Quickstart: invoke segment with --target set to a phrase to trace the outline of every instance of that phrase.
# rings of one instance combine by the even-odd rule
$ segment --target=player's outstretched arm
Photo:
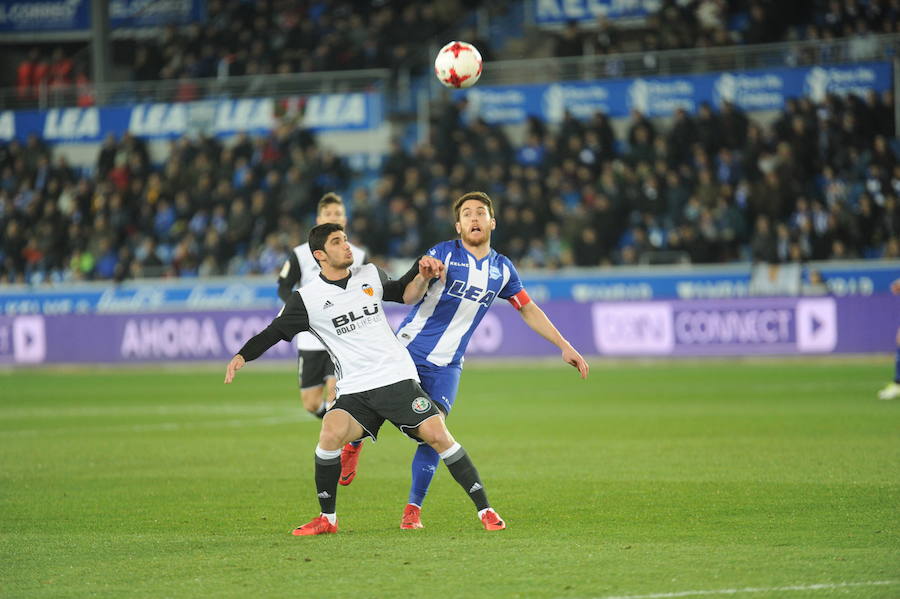
[[[244,367],[247,361],[251,361],[259,357],[275,344],[283,339],[282,335],[272,324],[261,332],[248,340],[235,356],[234,356],[226,367],[225,384],[230,384],[235,377],[236,371]]]
[[[523,319],[530,328],[555,345],[562,351],[561,356],[564,361],[577,369],[583,380],[587,378],[589,371],[589,365],[580,354],[562,335],[556,328],[540,307],[535,304],[532,300],[518,309]]]
[[[383,287],[383,300],[399,303],[412,304],[417,302],[423,297],[427,290],[429,282],[434,278],[442,276],[444,266],[442,262],[428,256],[423,256],[413,264],[403,276],[395,280],[390,278],[382,269],[378,268]]]
[[[431,280],[445,277],[444,263],[430,256],[422,256],[418,262],[418,273],[413,280],[406,285],[403,295],[403,303],[408,304],[414,304],[421,300],[426,293]]]
[[[241,369],[246,363],[245,359],[240,354],[236,354],[227,365],[224,383],[229,385],[233,380],[237,370]]]
[[[309,320],[308,313],[299,293],[294,291],[277,317],[262,331],[248,340],[233,358],[226,367],[225,384],[229,384],[233,381],[236,371],[240,369],[249,361],[256,359],[279,341],[290,341],[298,332],[309,329]]]

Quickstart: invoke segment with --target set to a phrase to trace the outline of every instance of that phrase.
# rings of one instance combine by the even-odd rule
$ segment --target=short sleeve
[[[442,250],[444,246],[445,242],[441,242],[429,248],[425,254],[426,255],[437,259],[443,261]]]
[[[524,287],[514,266],[510,260],[504,258],[500,266],[502,275],[506,281],[504,285],[499,292],[498,296],[503,299],[509,299],[524,289]],[[508,272],[508,279],[506,278]]]

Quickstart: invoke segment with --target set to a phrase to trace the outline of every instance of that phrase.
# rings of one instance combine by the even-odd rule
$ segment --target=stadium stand
[[[896,149],[893,94],[827,97],[820,104],[797,97],[772,121],[754,120],[726,101],[720,108],[701,106],[695,116],[679,110],[671,121],[654,121],[634,112],[623,135],[602,112],[585,122],[568,115],[557,128],[532,117],[522,144],[514,144],[502,128],[463,120],[459,106],[450,103],[432,118],[431,139],[414,147],[397,139],[377,173],[359,173],[294,123],[286,121],[266,137],[240,136],[226,143],[212,137],[184,138],[172,143],[163,164],[152,164],[145,142],[129,134],[108,138],[98,152],[95,169],[75,170],[38,137],[0,144],[0,282],[33,282],[272,272],[311,223],[316,200],[324,191],[339,190],[348,204],[352,237],[379,258],[410,258],[453,231],[448,208],[453,198],[470,189],[482,189],[499,197],[497,245],[523,266],[537,268],[671,262],[717,263],[741,260],[772,262],[900,256],[900,171]],[[423,71],[435,35],[470,25],[473,4],[309,2],[211,0],[205,23],[166,28],[159,39],[132,40],[125,67],[135,81],[179,81],[170,100],[191,101],[202,93],[195,83],[203,78],[380,67]],[[814,53],[785,58],[785,64],[815,63],[831,50],[872,58],[871,35],[898,30],[898,1],[818,0],[811,2],[667,0],[642,26],[625,28],[602,18],[592,28],[570,22],[557,36],[545,35],[555,56],[590,54],[609,57],[640,49],[652,61],[653,50],[763,43],[787,39],[823,40]],[[32,47],[14,75],[15,97],[33,103],[43,87],[52,87],[66,105],[91,106],[94,99],[81,56],[56,46],[52,53]],[[487,9],[501,15],[514,3],[490,2]],[[492,50],[485,40],[475,41],[487,58]],[[615,60],[606,63],[606,75],[616,75]]]
[[[418,75],[429,71],[429,49],[437,39],[449,39],[461,32],[480,49],[486,61],[495,57],[490,40],[477,36],[474,24],[476,7],[482,6],[496,16],[509,12],[515,3],[503,0],[438,4],[422,1],[363,3],[344,2],[211,0],[207,6],[208,20],[180,27],[168,25],[158,37],[117,42],[113,60],[123,78],[139,83],[161,80],[180,84],[161,98],[159,89],[143,89],[136,101],[150,94],[158,101],[191,100],[201,93],[187,81],[196,78],[224,79],[243,76],[334,71],[349,69],[386,68]],[[657,66],[655,51],[772,43],[777,41],[853,39],[855,52],[868,57],[873,34],[900,32],[900,5],[891,0],[816,0],[781,3],[773,0],[667,0],[640,25],[623,26],[601,17],[594,24],[580,25],[572,20],[558,35],[531,36],[543,42],[517,44],[517,58],[539,56],[616,55],[625,52],[640,52],[649,72]],[[17,98],[25,105],[35,102],[43,85],[54,94],[75,95],[82,106],[92,103],[84,47],[74,60],[57,46],[42,45],[24,50],[14,80],[1,82],[21,90]],[[607,66],[606,76],[619,76],[622,65],[613,59]],[[821,56],[796,56],[791,60],[807,64]]]
[[[0,226],[3,230],[2,281],[32,282],[273,272],[310,223],[317,198],[327,189],[346,192],[352,238],[382,258],[410,258],[453,231],[448,205],[465,190],[482,189],[498,197],[496,245],[525,267],[548,268],[675,261],[705,263],[744,260],[783,262],[826,259],[900,257],[900,164],[892,144],[894,98],[888,93],[863,98],[830,96],[819,106],[804,98],[792,101],[770,127],[763,127],[726,102],[721,112],[703,106],[695,117],[681,111],[666,128],[634,113],[625,139],[619,140],[602,112],[586,123],[569,117],[552,133],[543,122],[531,120],[527,144],[514,148],[502,129],[478,121],[465,126],[456,107],[451,105],[433,127],[433,139],[409,152],[397,141],[373,184],[367,186],[339,157],[320,147],[309,133],[287,123],[266,137],[239,136],[227,146],[210,137],[174,141],[164,165],[152,166],[143,142],[136,137],[108,138],[99,152],[94,175],[80,176],[37,138],[0,145]]]

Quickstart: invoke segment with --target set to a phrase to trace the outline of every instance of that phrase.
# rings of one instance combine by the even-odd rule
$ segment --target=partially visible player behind
[[[322,418],[335,395],[335,372],[331,358],[320,341],[307,331],[299,333],[296,338],[298,350],[298,373],[301,401],[305,409],[318,418]],[[281,269],[278,281],[278,295],[286,304],[293,290],[316,280],[320,272],[320,266],[314,258],[307,242],[294,248],[290,256]],[[345,208],[341,196],[329,191],[320,200],[317,207],[316,225],[328,223],[339,224],[346,229],[347,223]],[[342,465],[341,484],[347,485],[355,478],[361,443],[353,443],[346,447],[342,455]],[[366,260],[365,250],[350,243],[353,259],[353,266],[361,266]]]
[[[895,338],[897,346],[895,356],[895,372],[893,381],[878,392],[878,398],[881,400],[890,400],[900,398],[900,327],[898,327]],[[891,283],[891,291],[896,295],[900,295],[900,279],[897,279]]]
[[[495,299],[499,297],[513,305],[530,328],[559,348],[563,360],[577,369],[582,379],[587,377],[589,369],[587,362],[558,331],[543,311],[529,297],[512,262],[490,247],[491,232],[496,225],[492,200],[484,192],[469,192],[457,199],[453,207],[458,239],[438,243],[429,250],[429,255],[444,263],[447,280],[433,280],[425,296],[411,311],[398,329],[397,336],[413,358],[423,387],[445,415],[449,414],[456,398],[465,350],[472,334]],[[412,460],[412,482],[408,501],[401,520],[401,529],[422,528],[420,516],[421,507],[440,459],[438,453],[427,444],[420,444]]]

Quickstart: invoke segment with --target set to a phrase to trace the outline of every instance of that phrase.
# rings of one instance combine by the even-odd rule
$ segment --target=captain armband
[[[526,305],[532,301],[525,289],[522,289],[517,293],[506,300],[518,310],[520,310]]]

